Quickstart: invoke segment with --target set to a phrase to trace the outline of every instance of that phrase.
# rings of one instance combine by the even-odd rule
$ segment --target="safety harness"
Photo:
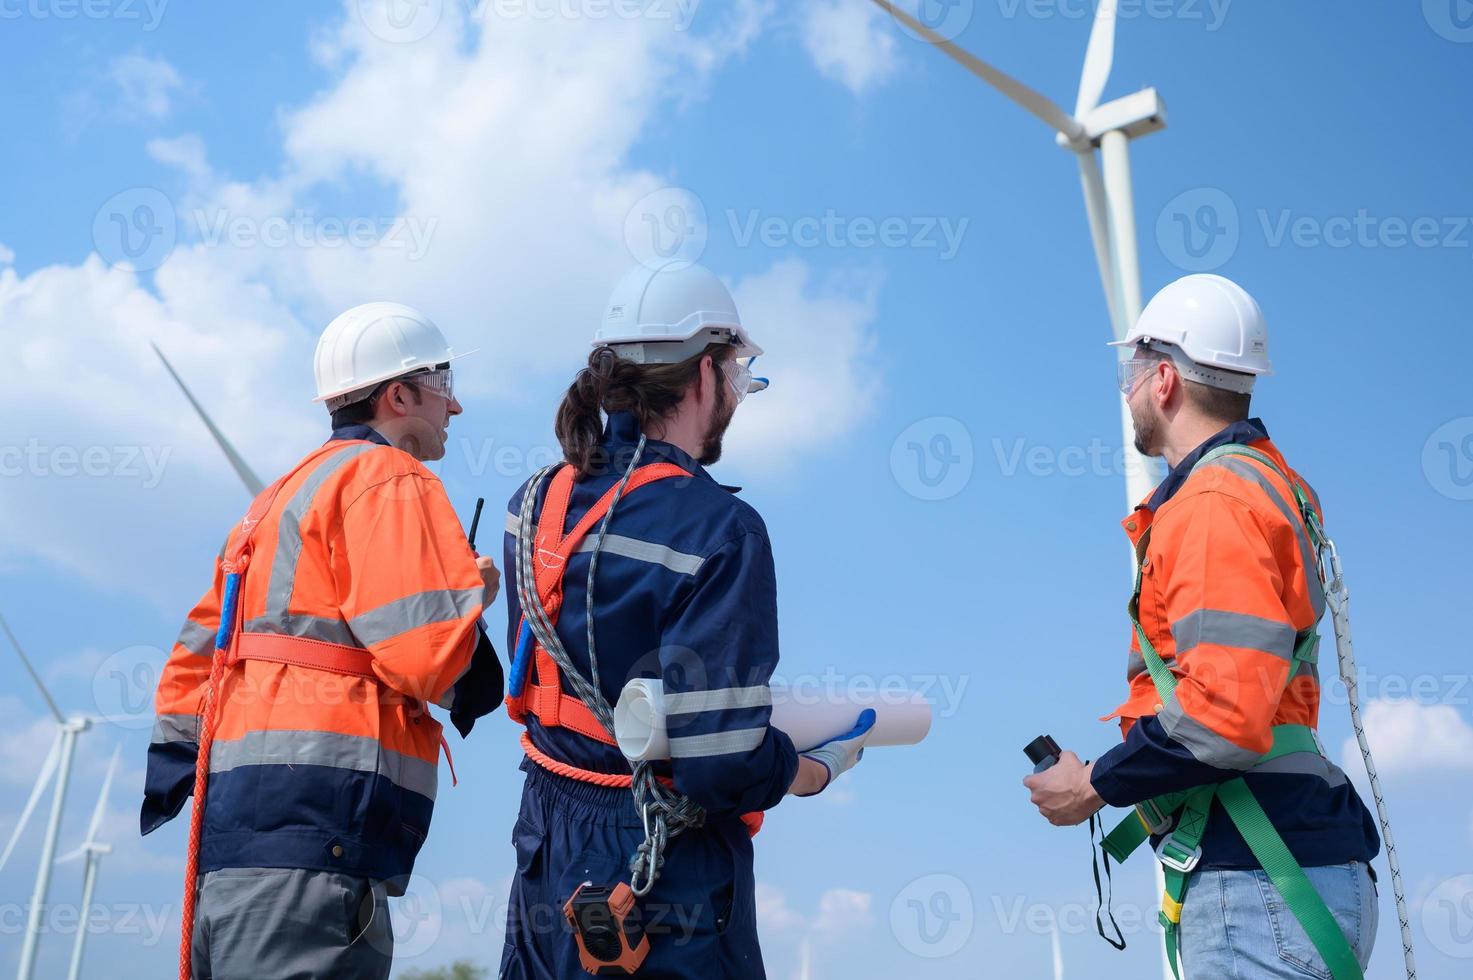
[[[211,752],[219,715],[218,696],[226,672],[245,660],[272,662],[380,682],[372,667],[372,654],[365,649],[303,637],[241,631],[240,591],[253,553],[255,533],[272,508],[283,487],[298,473],[315,465],[328,456],[362,440],[336,440],[310,455],[256,497],[220,559],[220,567],[225,573],[220,619],[209,677],[201,698],[199,736],[188,843],[182,913],[180,957],[180,980],[192,980],[192,937],[196,906],[199,859]],[[450,761],[449,746],[442,734],[441,747]],[[451,761],[452,785],[457,782]]]
[[[1165,795],[1138,804],[1135,811],[1105,836],[1101,845],[1107,856],[1121,862],[1152,835],[1165,834],[1155,851],[1164,869],[1165,887],[1159,917],[1173,974],[1179,977],[1178,953],[1181,910],[1191,875],[1202,857],[1200,844],[1214,800],[1220,803],[1336,980],[1361,980],[1363,973],[1349,943],[1323,900],[1279,835],[1242,777],[1225,781]],[[1292,489],[1315,559],[1313,574],[1318,574],[1333,616],[1342,678],[1347,687],[1354,724],[1376,800],[1401,923],[1408,978],[1415,977],[1409,922],[1406,913],[1399,865],[1379,782],[1360,721],[1348,618],[1348,598],[1335,549],[1306,493],[1271,457],[1246,445],[1226,444],[1206,453],[1192,471],[1226,455],[1246,456],[1270,468]],[[1154,648],[1138,617],[1150,527],[1136,544],[1137,567],[1129,614],[1147,668],[1163,707],[1175,700],[1176,677]],[[1255,765],[1297,752],[1325,756],[1314,729],[1304,725],[1277,725],[1272,729],[1273,746]],[[1288,675],[1294,677],[1300,665],[1317,663],[1320,636],[1313,624],[1297,638]],[[1328,575],[1323,552],[1330,552]]]

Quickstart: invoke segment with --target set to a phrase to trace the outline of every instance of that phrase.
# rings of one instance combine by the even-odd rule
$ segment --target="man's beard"
[[[1134,448],[1141,454],[1145,456],[1159,455],[1154,449],[1159,427],[1156,418],[1149,413],[1149,409],[1140,412],[1131,404],[1130,409],[1134,432]]]
[[[727,390],[729,386],[724,377],[720,377],[717,389],[717,399],[710,426],[702,443],[701,453],[697,461],[703,466],[711,466],[721,459],[723,437],[734,415],[736,404],[734,395]],[[722,374],[721,367],[717,367],[718,377]]]

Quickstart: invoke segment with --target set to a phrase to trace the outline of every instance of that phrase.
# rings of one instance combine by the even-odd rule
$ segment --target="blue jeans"
[[[1271,978],[1332,980],[1329,970],[1263,870],[1210,870],[1194,873],[1189,883],[1180,922],[1180,945],[1184,980],[1265,980]],[[1339,923],[1363,969],[1367,966],[1374,943],[1378,920],[1377,893],[1366,864],[1352,863],[1303,869]]]

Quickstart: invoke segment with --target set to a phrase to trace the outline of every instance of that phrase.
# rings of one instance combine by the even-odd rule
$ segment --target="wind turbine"
[[[134,719],[82,715],[64,716],[39,676],[4,617],[0,615],[0,625],[44,699],[58,727],[57,733],[17,824],[0,859],[1,869],[13,851],[53,774],[57,777],[28,916],[27,927],[17,974],[18,980],[29,980],[33,973],[43,911],[47,897],[61,819],[78,735],[97,722]]]
[[[88,912],[90,908],[98,869],[103,856],[112,852],[112,845],[98,841],[97,837],[119,756],[119,747],[115,747],[83,843],[72,851],[58,859],[56,863],[64,863],[80,858],[85,858],[84,878],[81,911],[67,980],[78,980],[87,930],[86,925]]]
[[[1115,340],[1121,340],[1139,317],[1143,306],[1129,154],[1130,141],[1166,128],[1166,105],[1154,88],[1147,88],[1104,104],[1099,104],[1113,63],[1117,0],[1098,0],[1072,116],[1041,93],[969,53],[888,0],[872,0],[896,20],[1053,129],[1057,145],[1076,154],[1091,238]],[[1134,448],[1134,428],[1127,401],[1122,394],[1120,401],[1128,510],[1135,507],[1155,482],[1145,458]],[[1163,946],[1161,975],[1167,980],[1174,977]],[[1158,890],[1164,889],[1164,872],[1158,863],[1155,874]],[[1121,359],[1133,356],[1128,348],[1119,349]],[[1134,556],[1130,556],[1132,577],[1135,573]]]
[[[1076,154],[1089,227],[1114,337],[1121,340],[1140,314],[1142,305],[1138,250],[1129,155],[1130,141],[1166,128],[1166,105],[1154,88],[1148,88],[1101,105],[1100,101],[1113,61],[1117,0],[1099,0],[1084,61],[1074,112],[1067,113],[1051,99],[976,57],[887,0],[871,0],[909,30],[937,48],[1050,127],[1059,146]],[[1121,414],[1126,458],[1127,508],[1133,508],[1148,492],[1153,482],[1146,461],[1133,447],[1133,428],[1127,404],[1121,396]],[[1122,349],[1121,357],[1131,357],[1129,349]]]
[[[265,487],[264,483],[259,479],[208,415],[156,344],[150,342],[150,345],[174,381],[196,412],[253,498],[261,493]]]

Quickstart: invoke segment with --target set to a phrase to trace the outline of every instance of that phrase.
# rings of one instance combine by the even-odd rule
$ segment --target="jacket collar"
[[[359,440],[364,440],[387,446],[392,444],[384,436],[367,424],[354,424],[334,429],[328,441]]]
[[[1232,443],[1247,445],[1269,438],[1266,428],[1261,418],[1253,418],[1229,424],[1188,454],[1174,467],[1157,487],[1149,499],[1143,506],[1153,512],[1157,510],[1174,496],[1186,481],[1193,468],[1207,453],[1220,446]]]
[[[620,475],[628,465],[641,433],[637,418],[630,412],[614,412],[609,415],[603,437],[602,444],[612,467]],[[668,462],[677,465],[697,478],[716,483],[703,466],[686,452],[673,444],[648,437],[641,458],[641,465],[656,462]],[[731,492],[738,492],[740,488],[718,485]]]

